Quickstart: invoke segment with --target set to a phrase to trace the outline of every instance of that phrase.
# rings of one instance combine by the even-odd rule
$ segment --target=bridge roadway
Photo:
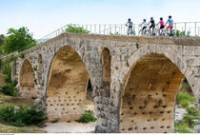
[[[167,37],[163,38],[159,37],[138,37],[116,36],[88,35],[74,34],[64,33],[42,44],[23,52],[25,58],[18,58],[12,65],[12,77],[19,81],[17,86],[20,90],[21,96],[27,98],[34,98],[38,108],[47,112],[49,120],[58,119],[65,121],[73,120],[79,118],[84,112],[89,79],[92,86],[92,96],[95,106],[95,113],[98,119],[95,132],[144,132],[157,132],[161,133],[168,132],[174,132],[174,111],[176,99],[176,95],[178,94],[181,81],[185,77],[188,81],[197,100],[199,100],[200,88],[200,38],[181,38],[177,39]]]

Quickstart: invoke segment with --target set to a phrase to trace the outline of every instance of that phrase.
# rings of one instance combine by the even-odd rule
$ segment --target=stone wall
[[[185,39],[161,38],[157,37],[153,38],[117,36],[106,36],[90,35],[68,34],[65,33],[34,48],[23,52],[26,58],[22,59],[18,59],[16,66],[17,70],[16,76],[18,80],[24,77],[20,74],[24,59],[29,60],[32,65],[35,83],[35,88],[39,90],[38,100],[45,102],[44,108],[51,117],[57,117],[61,118],[64,114],[71,114],[63,116],[68,119],[72,116],[76,117],[77,113],[82,114],[81,105],[85,98],[84,91],[90,78],[93,89],[92,95],[96,105],[96,114],[98,118],[96,128],[96,132],[174,132],[173,120],[175,103],[175,99],[178,92],[181,79],[185,76],[189,82],[193,92],[197,99],[199,98],[200,86],[200,57],[200,39],[191,38]],[[69,113],[67,110],[74,110]],[[20,88],[21,83],[17,84]]]

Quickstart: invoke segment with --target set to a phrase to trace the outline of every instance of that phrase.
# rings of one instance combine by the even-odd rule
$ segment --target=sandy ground
[[[86,124],[74,122],[69,123],[65,122],[59,122],[57,123],[46,123],[46,127],[45,127],[41,130],[44,130],[48,132],[49,133],[89,133],[94,132],[96,123],[95,122],[91,122]]]

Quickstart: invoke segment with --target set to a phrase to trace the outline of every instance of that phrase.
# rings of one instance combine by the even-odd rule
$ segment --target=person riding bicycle
[[[169,28],[170,30],[169,36],[170,35],[171,36],[172,35],[172,31],[174,22],[171,15],[167,17],[169,18],[168,19],[165,25],[168,23],[168,27],[167,25],[166,29],[167,33]]]
[[[133,26],[133,23],[129,17],[128,20],[126,24],[127,28],[127,35],[133,34],[133,28],[132,30]]]
[[[142,35],[145,35],[146,33],[147,24],[146,19],[143,19],[143,22],[138,26],[142,26],[142,28],[139,32],[139,34],[142,30]]]
[[[154,28],[155,30],[155,22],[153,17],[151,17],[149,23],[147,25],[151,24],[149,28],[149,33],[151,33],[151,35],[155,35]]]
[[[158,31],[159,33],[159,35],[161,35],[161,31],[163,31],[165,26],[165,24],[162,17],[161,16],[159,23],[156,25],[160,24],[160,27]],[[162,32],[162,34],[163,34],[163,33]]]

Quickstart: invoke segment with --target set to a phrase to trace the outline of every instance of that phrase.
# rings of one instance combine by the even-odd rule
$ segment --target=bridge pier
[[[82,115],[83,109],[86,97],[88,81],[90,79],[93,88],[92,95],[95,105],[95,113],[98,118],[95,132],[121,133],[132,132],[144,133],[147,132],[174,132],[174,110],[176,99],[179,89],[180,82],[184,76],[188,79],[193,92],[197,99],[199,99],[200,87],[199,78],[200,74],[199,70],[200,62],[200,39],[187,39],[155,38],[112,36],[83,35],[75,34],[63,34],[40,45],[24,52],[25,59],[17,59],[16,75],[19,82],[18,86],[21,88],[23,84],[34,84],[38,90],[36,103],[40,109],[45,108],[48,115],[66,119],[71,118],[77,114]],[[23,71],[23,64],[25,60],[31,61],[28,67],[32,67],[32,72],[28,69]],[[33,76],[26,82],[26,75]]]

